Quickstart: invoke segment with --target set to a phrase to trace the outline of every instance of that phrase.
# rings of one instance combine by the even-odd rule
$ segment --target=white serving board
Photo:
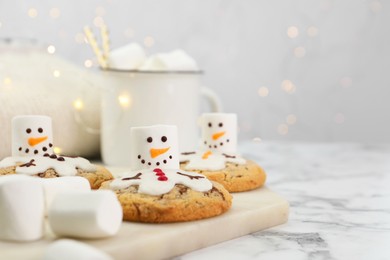
[[[224,241],[275,226],[286,222],[288,218],[289,206],[287,201],[275,193],[264,187],[253,191],[233,194],[233,207],[226,213],[217,217],[196,221],[179,223],[163,224],[148,224],[124,222],[118,234],[112,238],[96,240],[81,240],[106,252],[115,259],[159,259],[168,258],[186,253]],[[24,243],[0,242],[0,259],[19,259],[23,260],[34,259],[41,259],[43,253],[46,247],[55,237],[49,229],[44,239],[34,242]]]

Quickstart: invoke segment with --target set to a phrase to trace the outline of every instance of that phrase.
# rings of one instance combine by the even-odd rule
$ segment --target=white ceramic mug
[[[184,151],[193,151],[197,146],[199,138],[197,122],[200,112],[201,96],[205,96],[210,103],[212,112],[221,112],[221,102],[214,92],[200,85],[200,78],[203,73],[193,72],[135,72],[110,70],[102,72],[106,81],[102,96],[101,141],[102,159],[105,164],[116,166],[128,166],[130,161],[130,150],[131,144],[129,136],[131,126],[147,126],[157,124],[170,124],[178,126],[179,140],[179,150]]]

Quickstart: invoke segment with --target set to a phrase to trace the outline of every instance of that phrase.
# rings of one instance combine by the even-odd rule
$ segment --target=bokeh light
[[[149,36],[145,37],[144,41],[144,45],[147,47],[152,47],[154,45],[155,41],[153,37]]]
[[[50,44],[47,48],[47,52],[50,54],[54,54],[56,50],[55,46],[51,45]]]
[[[258,90],[258,95],[261,97],[267,97],[269,94],[269,90],[268,88],[263,86],[264,87],[260,87]]]
[[[33,8],[29,8],[27,13],[30,18],[36,18],[38,14],[38,13],[37,9]]]
[[[60,10],[57,8],[51,8],[49,12],[50,17],[54,19],[55,19],[59,18],[60,14]]]
[[[299,31],[297,27],[293,26],[289,26],[291,27],[288,27],[287,32],[288,37],[292,39],[297,37],[299,35]]]
[[[302,58],[306,55],[306,51],[304,47],[300,46],[295,48],[294,49],[294,56],[298,58]]]

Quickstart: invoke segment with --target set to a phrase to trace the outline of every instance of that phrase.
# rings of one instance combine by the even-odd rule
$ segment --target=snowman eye
[[[148,137],[147,140],[148,143],[151,143],[153,141],[152,137]]]
[[[208,125],[211,129],[212,126],[212,123],[210,122],[209,121]]]
[[[43,129],[42,128],[38,128],[38,132],[41,133],[43,132]]]
[[[30,134],[31,133],[31,129],[29,128],[27,128],[26,131],[26,133]]]
[[[219,123],[219,127],[222,127],[223,125],[223,123]]]
[[[166,136],[162,136],[161,139],[162,142],[166,142],[167,141],[167,137]]]

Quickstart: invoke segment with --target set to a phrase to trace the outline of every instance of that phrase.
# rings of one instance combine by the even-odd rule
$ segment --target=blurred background
[[[40,1],[36,0],[20,1],[2,1],[0,3],[0,38],[12,38],[35,39],[41,49],[53,56],[60,57],[88,71],[97,71],[97,60],[84,39],[83,27],[89,24],[94,31],[104,23],[109,27],[112,48],[116,48],[135,41],[144,46],[148,53],[166,52],[179,48],[183,49],[197,61],[200,68],[205,72],[203,83],[218,93],[222,100],[226,111],[239,114],[240,139],[271,140],[337,141],[372,143],[390,142],[390,112],[390,2],[383,0],[278,0],[273,1],[253,0],[242,1],[236,0],[185,1],[181,0],[124,0]],[[0,53],[0,97],[12,89],[13,78],[6,72],[8,65],[1,64],[6,52]],[[59,69],[50,68],[50,77],[58,78],[62,73]],[[85,106],[74,99],[70,105],[80,108]],[[0,104],[3,114],[7,108]],[[60,88],[70,87],[66,84]]]

